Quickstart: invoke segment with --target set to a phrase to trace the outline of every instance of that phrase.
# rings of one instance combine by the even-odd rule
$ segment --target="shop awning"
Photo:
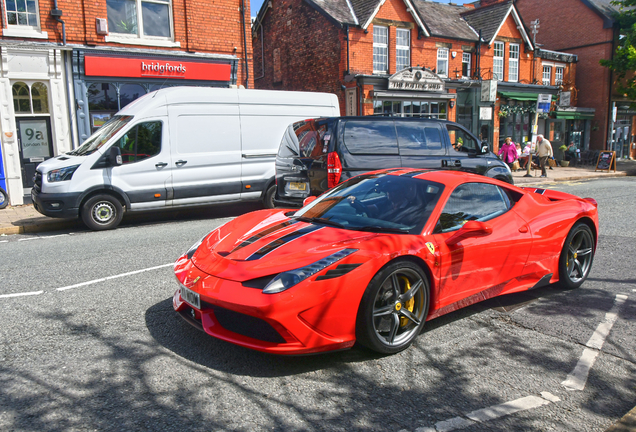
[[[510,99],[522,101],[536,101],[538,98],[538,93],[529,92],[507,91],[500,91],[499,94],[504,97]]]

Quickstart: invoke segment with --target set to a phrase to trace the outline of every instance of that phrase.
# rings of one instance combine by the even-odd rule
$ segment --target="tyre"
[[[8,203],[8,198],[6,192],[3,188],[0,188],[0,209],[7,207]]]
[[[113,229],[117,227],[121,221],[123,216],[123,209],[121,204],[118,199],[111,195],[102,194],[94,196],[87,200],[82,207],[81,212],[81,217],[83,222],[89,229],[98,231],[103,230]]]
[[[263,198],[263,204],[266,209],[271,209],[275,208],[274,200],[276,189],[276,184],[272,184],[266,191]]]
[[[427,277],[420,267],[410,261],[400,260],[387,265],[373,277],[363,296],[358,312],[356,324],[356,338],[360,344],[374,351],[385,354],[392,354],[403,350],[409,346],[422,329],[429,310],[429,283]]]
[[[559,285],[568,289],[578,288],[587,278],[590,272],[595,252],[594,236],[591,230],[586,224],[579,222],[572,228],[567,237],[559,260]]]

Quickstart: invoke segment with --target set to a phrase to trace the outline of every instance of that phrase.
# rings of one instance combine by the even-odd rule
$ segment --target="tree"
[[[612,60],[600,60],[601,65],[609,68],[615,73],[616,81],[616,91],[621,94],[625,94],[628,99],[636,101],[636,6],[636,0],[615,0],[610,2],[619,9],[615,16],[617,24],[619,28],[619,40]]]

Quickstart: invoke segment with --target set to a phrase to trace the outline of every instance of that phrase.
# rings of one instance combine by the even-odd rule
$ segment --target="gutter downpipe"
[[[350,37],[349,30],[350,28],[348,24],[346,27],[347,52],[347,74],[351,73],[350,72]]]
[[[57,0],[54,0],[54,8],[51,12],[51,15],[57,22],[62,24],[63,46],[66,46],[65,22],[60,18],[62,16],[62,12],[58,7]]]
[[[241,16],[243,31],[244,41],[243,39],[244,47],[245,73],[245,89],[249,88],[249,75],[247,45],[246,35],[245,4],[245,0],[241,0],[242,7],[241,10]]]
[[[606,143],[605,150],[612,150],[613,133],[614,125],[613,109],[612,96],[612,86],[614,74],[613,70],[609,67],[610,75],[610,79],[608,85],[608,124],[607,140]],[[620,30],[616,31],[615,29],[615,34],[612,40],[612,44],[610,56],[610,61],[614,60],[614,55],[616,47],[616,41],[617,37],[620,37]]]

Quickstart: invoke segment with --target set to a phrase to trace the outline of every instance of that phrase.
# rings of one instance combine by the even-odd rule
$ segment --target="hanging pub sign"
[[[481,86],[481,102],[496,102],[497,87],[498,83],[497,80],[483,80]]]
[[[565,107],[569,107],[571,104],[571,92],[569,91],[565,91],[560,93],[559,100],[559,106]]]
[[[444,92],[445,90],[444,82],[438,75],[427,69],[419,68],[407,68],[389,77],[388,85],[388,89],[401,90],[410,90],[436,92]]]

